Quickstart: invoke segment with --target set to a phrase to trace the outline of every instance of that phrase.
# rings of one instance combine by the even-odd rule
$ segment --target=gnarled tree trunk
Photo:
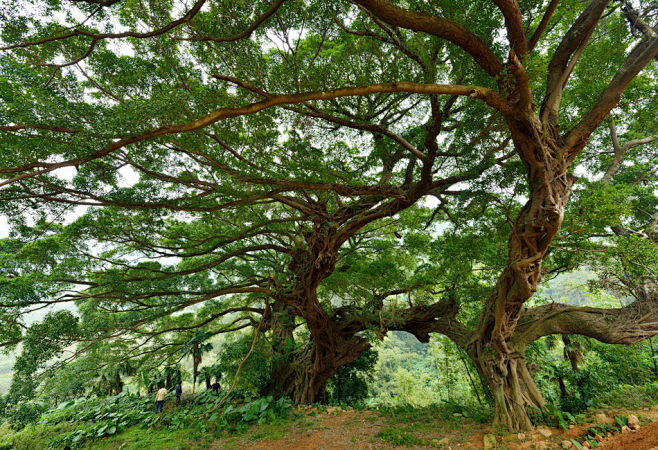
[[[523,347],[504,354],[498,354],[488,345],[477,342],[469,353],[482,377],[486,382],[491,390],[495,403],[495,412],[494,423],[499,424],[511,430],[524,430],[532,428],[532,424],[528,415],[528,409],[544,410],[545,402],[534,381],[531,373],[526,364]]]
[[[278,394],[278,381],[286,377],[289,365],[293,362],[295,352],[289,350],[294,347],[294,317],[291,306],[275,301],[271,307],[272,314],[271,319],[272,363],[270,371],[270,383],[266,390],[271,394]]]
[[[289,397],[293,402],[303,404],[322,403],[326,401],[326,384],[336,370],[345,365],[358,359],[365,350],[369,349],[370,345],[366,339],[356,336],[344,338],[335,333],[330,340],[327,334],[323,340],[313,340],[290,355],[290,363],[275,374],[270,388],[271,392]],[[329,345],[328,341],[335,344]]]
[[[506,426],[511,430],[525,430],[532,426],[525,408],[543,409],[545,403],[525,365],[524,354],[525,346],[514,346],[511,341],[524,304],[536,291],[541,278],[541,265],[553,238],[561,227],[565,208],[575,178],[568,173],[569,161],[566,157],[568,153],[559,148],[550,130],[546,131],[534,114],[530,114],[523,120],[507,120],[518,152],[526,167],[530,192],[529,198],[512,225],[508,246],[508,263],[498,279],[495,292],[489,299],[481,316],[475,339],[468,350],[492,391],[495,402],[495,422]]]

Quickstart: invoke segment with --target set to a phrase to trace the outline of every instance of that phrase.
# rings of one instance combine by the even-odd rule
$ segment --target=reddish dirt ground
[[[382,423],[371,423],[366,419],[373,416],[372,412],[359,413],[350,411],[337,414],[324,414],[319,416],[318,421],[305,430],[294,430],[281,439],[268,439],[252,444],[247,444],[242,448],[252,450],[286,449],[295,450],[317,449],[319,450],[356,448],[360,449],[373,448],[373,444],[366,441],[380,431],[383,427]]]
[[[419,420],[418,422],[409,423],[383,416],[375,411],[356,411],[335,409],[331,408],[327,411],[317,411],[311,410],[303,411],[304,416],[293,423],[280,433],[258,433],[257,427],[234,439],[222,439],[214,443],[211,449],[288,450],[303,450],[382,449],[405,448],[428,449],[434,448],[453,449],[472,449],[481,447],[485,426],[463,417],[454,417],[436,422]],[[422,443],[410,446],[402,445],[397,446],[378,437],[380,432],[410,436],[422,440]]]
[[[389,449],[412,448],[420,449],[439,448],[446,450],[469,449],[482,449],[484,434],[496,433],[491,427],[457,415],[446,419],[431,417],[416,417],[402,420],[382,415],[376,411],[357,411],[326,408],[321,410],[309,409],[300,409],[298,418],[283,425],[266,429],[258,426],[241,435],[216,441],[210,449],[289,450]],[[636,414],[644,424],[638,431],[615,435],[604,439],[597,448],[627,450],[658,450],[658,408],[634,411],[624,410],[605,411],[607,417],[604,422],[615,423],[614,415]],[[565,430],[550,428],[551,437],[544,437],[536,430],[521,434],[497,434],[498,449],[514,450],[537,449],[562,449],[561,442],[572,438],[582,443],[589,427],[597,420],[592,412],[588,422]],[[419,440],[415,444],[408,441],[396,446],[390,439],[383,439],[377,433],[386,433],[390,435],[411,436]]]
[[[628,432],[624,434],[604,439],[596,449],[607,449],[611,450],[615,449],[634,450],[658,450],[658,421],[641,428],[635,432]]]

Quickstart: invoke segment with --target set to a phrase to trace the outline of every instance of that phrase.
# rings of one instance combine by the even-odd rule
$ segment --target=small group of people
[[[155,414],[163,411],[166,396],[168,392],[165,386],[161,385],[159,390],[157,392],[155,398]],[[180,404],[182,393],[182,383],[183,382],[179,381],[175,388],[176,406]]]
[[[161,383],[160,388],[156,393],[155,400],[155,414],[159,413],[163,411],[166,396],[168,392],[165,386]],[[182,383],[180,380],[175,387],[176,405],[180,404],[182,393]],[[215,383],[211,385],[211,388],[214,393],[219,393],[220,385],[217,378]]]

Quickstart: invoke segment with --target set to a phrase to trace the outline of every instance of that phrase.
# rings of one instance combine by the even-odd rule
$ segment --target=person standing
[[[182,383],[180,380],[176,386],[175,391],[176,401],[176,405],[179,405],[180,403],[181,398],[182,394]]]
[[[162,411],[164,406],[165,398],[167,394],[167,390],[164,386],[160,386],[162,387],[157,391],[155,399],[155,413],[163,412]]]

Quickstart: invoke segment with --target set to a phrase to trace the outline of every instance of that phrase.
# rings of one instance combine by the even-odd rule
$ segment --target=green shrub
[[[623,385],[617,386],[602,395],[598,398],[598,402],[602,405],[614,407],[622,406],[628,408],[639,408],[651,406],[658,402],[658,383],[651,383],[643,386]]]
[[[271,348],[262,335],[258,339],[253,352],[241,367],[235,389],[236,393],[245,397],[257,397],[265,394],[266,388],[270,380]],[[231,341],[227,341],[220,356],[217,366],[230,382],[234,379],[238,367],[250,350],[253,340],[253,335],[243,335]]]
[[[48,408],[44,404],[31,402],[25,402],[12,405],[8,405],[5,409],[5,418],[13,430],[19,430],[31,423],[35,423]]]
[[[416,437],[412,434],[406,431],[401,430],[398,428],[388,428],[381,431],[374,436],[385,442],[396,446],[400,446],[404,445],[409,446],[421,445],[423,444],[422,440]]]
[[[345,404],[353,406],[361,406],[368,396],[368,384],[373,378],[375,365],[378,355],[377,351],[371,349],[363,352],[359,359],[343,366],[338,369],[330,379],[327,384],[327,393],[329,403],[336,404]]]

